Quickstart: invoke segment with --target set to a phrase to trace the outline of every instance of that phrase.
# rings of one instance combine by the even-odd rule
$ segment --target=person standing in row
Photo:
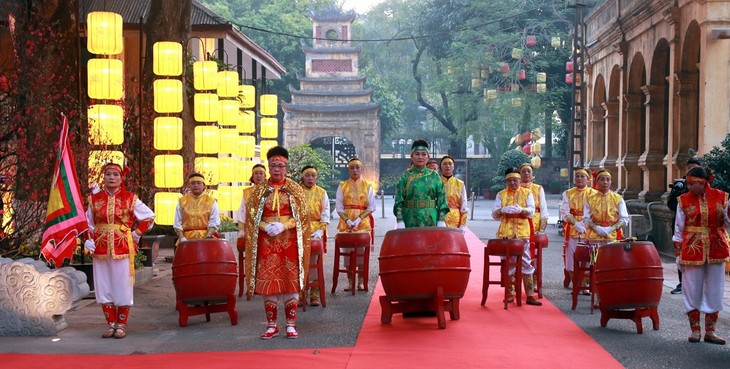
[[[372,232],[374,225],[372,214],[376,209],[374,190],[370,184],[362,178],[362,162],[356,157],[352,157],[348,163],[348,170],[350,178],[344,181],[340,182],[336,194],[336,202],[335,207],[340,219],[337,228],[339,232]],[[357,289],[363,291],[365,290],[363,275],[357,274]],[[364,270],[364,258],[359,256],[356,262],[358,270]],[[365,246],[358,248],[358,254],[364,254],[365,250]],[[345,258],[344,263],[345,268],[349,268],[349,258]],[[353,286],[352,281],[349,281],[348,286]],[[345,291],[350,291],[350,287],[346,287]]]
[[[277,323],[278,301],[283,299],[286,319],[286,338],[298,338],[296,325],[298,298],[307,278],[306,267],[309,263],[310,245],[309,208],[301,186],[286,177],[289,156],[287,150],[279,145],[267,151],[270,176],[268,180],[255,186],[246,206],[244,234],[247,239],[246,260],[246,270],[250,271],[246,277],[247,295],[258,294],[264,296],[264,306],[267,322],[267,329],[259,338],[267,340],[279,335]]]
[[[609,242],[623,239],[622,227],[628,224],[629,217],[626,205],[622,197],[610,189],[612,182],[612,177],[610,172],[605,170],[599,170],[596,174],[596,190],[587,195],[585,202],[583,220],[586,227],[586,237],[592,244],[603,245]]]
[[[522,270],[525,293],[527,297],[526,301],[527,305],[542,306],[541,302],[534,297],[534,278],[535,268],[532,264],[532,259],[530,249],[530,240],[532,232],[530,221],[534,215],[535,205],[534,199],[531,191],[521,185],[521,176],[519,168],[510,168],[505,171],[506,188],[497,194],[492,212],[493,219],[501,221],[496,236],[496,238],[503,238],[519,239],[524,241],[524,247],[522,257]],[[513,288],[506,302],[513,302],[515,293]],[[511,269],[509,272],[510,276],[514,276],[515,270]]]
[[[317,185],[318,174],[317,170],[314,166],[309,165],[302,167],[301,176],[302,188],[309,208],[310,220],[310,229],[312,232],[312,239],[318,239],[322,241],[323,247],[326,251],[327,227],[330,221],[330,207],[329,198],[326,191],[321,187]],[[311,306],[320,306],[320,294],[319,287],[312,287],[309,302]],[[317,274],[310,269],[309,272],[309,280],[313,282],[317,282]],[[311,264],[317,264],[318,255],[311,254],[310,259]]]
[[[564,258],[564,269],[568,273],[563,286],[568,287],[573,278],[574,264],[574,254],[576,250],[579,239],[585,237],[586,230],[586,226],[583,221],[584,217],[585,201],[586,197],[596,190],[588,186],[589,175],[588,171],[581,168],[575,169],[574,178],[575,186],[563,192],[562,197],[562,201],[559,209],[563,224],[565,237]]]
[[[535,232],[544,232],[547,226],[549,215],[544,189],[541,185],[534,183],[535,176],[534,175],[534,169],[532,165],[528,163],[524,163],[519,168],[521,179],[521,186],[531,191],[536,205],[535,209],[535,213],[533,216],[533,227]]]
[[[188,186],[191,192],[179,198],[174,217],[173,227],[178,237],[178,242],[214,237],[220,225],[220,217],[218,205],[216,199],[205,192],[206,188],[204,177],[198,173],[193,173],[188,176]]]
[[[674,182],[671,187],[672,188],[668,197],[667,206],[672,212],[676,214],[678,203],[678,197],[687,192],[688,192],[687,186],[685,180],[685,176],[683,178]],[[673,294],[682,294],[682,272],[679,263],[680,255],[675,255],[677,264],[678,276],[678,283],[675,288],[669,293]],[[691,157],[686,164],[686,173],[693,168],[701,166],[699,158],[695,157]],[[673,225],[677,219],[673,219]]]
[[[689,342],[699,342],[701,337],[700,312],[705,313],[705,329],[704,342],[724,345],[726,341],[715,333],[719,311],[723,309],[724,287],[724,265],[730,258],[730,251],[726,227],[730,227],[730,218],[728,214],[728,193],[709,187],[713,177],[709,170],[701,167],[696,167],[687,172],[686,183],[689,191],[679,197],[673,239],[674,245],[680,256],[680,264],[684,274],[683,291],[683,298],[691,329],[691,334],[688,338]]]
[[[423,140],[417,140],[412,143],[411,154],[413,166],[405,171],[398,181],[396,188],[396,193],[393,212],[397,220],[396,228],[400,229],[404,228],[425,227],[437,226],[446,227],[445,218],[449,211],[449,207],[446,201],[446,196],[443,183],[439,175],[431,169],[426,168],[426,164],[429,158],[428,143]]]
[[[233,214],[233,219],[237,224],[238,232],[236,246],[239,253],[239,281],[242,281],[246,274],[245,264],[245,258],[247,246],[245,234],[244,230],[246,214],[246,203],[252,193],[255,186],[266,181],[266,168],[263,164],[257,163],[252,168],[252,173],[249,180],[252,185],[244,189],[240,206]],[[245,287],[241,285],[239,293],[239,297],[242,296]],[[247,300],[251,300],[252,296],[247,294]]]
[[[440,162],[441,172],[441,178],[444,185],[446,199],[450,210],[445,219],[446,226],[460,229],[464,234],[466,231],[466,227],[468,211],[467,197],[466,188],[463,181],[454,176],[455,162],[453,158],[447,155],[442,158]]]
[[[141,235],[153,227],[155,214],[131,192],[127,191],[124,181],[129,169],[114,163],[108,163],[103,168],[103,190],[92,194],[89,199],[86,215],[89,226],[89,238],[85,242],[85,248],[91,253],[94,260],[93,269],[96,301],[100,303],[109,327],[101,337],[105,338],[116,338],[120,339],[125,337],[130,309],[133,304],[134,270],[134,260]]]
[[[436,172],[437,173],[439,173],[439,163],[434,159],[429,159],[427,162],[426,167]]]

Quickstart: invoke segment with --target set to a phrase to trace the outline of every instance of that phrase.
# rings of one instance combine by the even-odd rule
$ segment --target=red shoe
[[[279,332],[278,327],[276,326],[270,326],[266,328],[268,329],[259,337],[263,340],[269,340],[273,338],[274,337],[278,336]]]
[[[286,331],[287,338],[292,339],[296,339],[298,338],[298,334],[295,327],[293,326],[287,326]]]

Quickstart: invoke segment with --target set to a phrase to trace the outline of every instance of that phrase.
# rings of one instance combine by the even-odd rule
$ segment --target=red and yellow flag
[[[45,259],[53,263],[58,269],[63,263],[64,259],[72,259],[78,236],[89,229],[83,206],[81,193],[71,150],[68,140],[69,125],[66,116],[62,114],[62,127],[59,144],[59,150],[54,172],[54,176],[49,197],[47,212],[41,246],[41,253]]]

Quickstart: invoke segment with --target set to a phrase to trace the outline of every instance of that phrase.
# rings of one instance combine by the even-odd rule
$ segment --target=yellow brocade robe
[[[541,224],[541,214],[542,216],[541,210],[543,210],[540,205],[542,200],[540,195],[542,187],[540,184],[531,183],[527,186],[520,185],[524,188],[528,189],[532,193],[535,204],[535,212],[533,216],[533,226],[535,229],[535,231],[538,231]]]
[[[466,225],[467,219],[467,212],[462,212],[462,204],[468,200],[462,197],[464,193],[464,182],[454,176],[447,178],[441,175],[442,183],[443,181],[446,196],[446,200],[449,207],[449,212],[445,218],[445,222],[448,227],[458,228],[463,225]]]
[[[498,238],[510,238],[529,239],[531,236],[530,230],[529,217],[516,214],[503,214],[500,223],[496,236]],[[527,200],[531,192],[527,189],[520,186],[517,190],[513,191],[509,189],[505,189],[499,192],[499,196],[501,200],[501,207],[517,205],[523,208],[528,207]]]
[[[310,226],[311,233],[321,229],[326,234],[327,223],[321,222],[321,215],[324,208],[324,204],[322,204],[323,197],[326,191],[321,187],[315,185],[311,188],[307,188],[303,186],[302,187],[305,197],[309,206]]]
[[[586,187],[582,189],[574,187],[565,191],[568,201],[569,213],[566,217],[565,221],[566,237],[575,238],[583,237],[578,233],[572,225],[583,220],[585,203],[585,198],[596,191],[592,188]]]
[[[347,219],[353,219],[361,214],[363,210],[367,210],[368,204],[370,184],[362,179],[355,182],[350,179],[340,182],[340,188],[343,198],[344,211],[347,217],[340,217],[337,229],[343,232],[350,229],[346,222]],[[370,221],[371,217],[365,217],[357,226],[356,232],[368,232],[373,229]]]
[[[202,239],[206,237],[208,231],[209,221],[213,205],[216,200],[207,193],[203,193],[197,197],[191,194],[187,194],[179,199],[179,204],[183,215],[182,217],[183,237],[189,240]]]
[[[602,240],[613,241],[619,238],[617,230],[614,230],[606,236],[600,236],[590,225],[590,223],[605,227],[613,225],[620,221],[619,206],[623,198],[612,190],[604,194],[599,191],[594,191],[586,196],[585,201],[590,210],[590,218],[586,220],[587,230],[585,238],[589,240]]]

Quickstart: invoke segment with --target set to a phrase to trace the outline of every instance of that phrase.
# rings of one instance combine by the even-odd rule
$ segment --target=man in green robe
[[[439,174],[426,166],[429,158],[428,143],[423,140],[417,140],[412,143],[411,156],[413,164],[400,178],[397,185],[394,209],[394,215],[397,217],[397,229],[435,226],[446,227],[444,220],[449,208],[446,199],[444,186]]]

